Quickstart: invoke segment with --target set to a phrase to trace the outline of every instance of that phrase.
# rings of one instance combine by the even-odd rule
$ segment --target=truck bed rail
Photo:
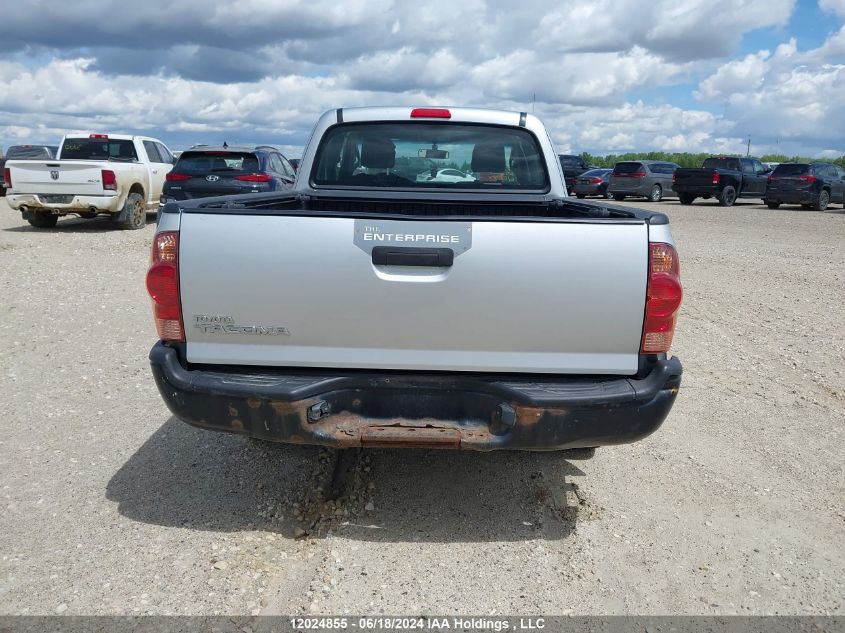
[[[265,215],[279,215],[300,214],[304,211],[317,215],[360,217],[406,216],[410,218],[460,218],[514,220],[606,219],[620,221],[647,222],[652,225],[669,224],[665,214],[604,203],[600,201],[577,201],[566,198],[551,198],[535,195],[513,195],[504,200],[502,194],[455,194],[422,198],[417,194],[407,195],[393,191],[379,195],[369,191],[366,196],[337,192],[309,196],[273,193],[244,196],[229,196],[169,203],[163,208],[163,213],[185,213]]]

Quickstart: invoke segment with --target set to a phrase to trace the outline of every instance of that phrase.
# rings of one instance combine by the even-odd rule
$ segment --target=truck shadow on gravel
[[[322,538],[329,532],[353,539],[390,542],[452,542],[515,541],[540,538],[554,541],[572,535],[579,520],[597,519],[601,509],[589,506],[573,478],[584,475],[567,452],[538,453],[504,452],[482,453],[418,450],[373,450],[357,452],[340,498],[327,500],[336,452],[318,447],[256,444],[242,437],[197,430],[172,417],[137,450],[109,481],[106,494],[123,516],[142,523],[216,531],[260,530],[273,532],[291,538]]]
[[[87,219],[75,217],[69,217],[60,219],[55,227],[49,228],[36,228],[27,223],[16,226],[4,228],[5,232],[22,233],[86,233],[109,232],[120,232],[124,230],[108,216],[99,216],[95,218]],[[155,228],[155,214],[147,213],[147,227]]]
[[[738,200],[730,207],[721,207],[717,200],[713,199],[697,199],[690,205],[684,205],[676,198],[663,199],[662,204],[669,204],[676,208],[688,209],[698,207],[706,207],[719,208],[728,211],[733,208],[746,208],[761,207],[765,208],[765,204],[760,201],[752,199]]]
[[[845,213],[845,208],[838,206],[837,207],[829,206],[823,211],[821,211],[814,209],[806,209],[799,205],[783,205],[775,210],[773,208],[772,212],[779,212],[783,211],[792,212],[812,214],[828,215],[831,214],[840,214]]]

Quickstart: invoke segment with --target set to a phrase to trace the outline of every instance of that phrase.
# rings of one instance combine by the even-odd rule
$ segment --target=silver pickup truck
[[[460,108],[362,108],[333,110],[321,116],[307,145],[293,191],[184,201],[165,205],[155,237],[147,280],[160,340],[149,355],[158,390],[175,416],[195,426],[275,441],[343,447],[412,447],[541,450],[592,447],[636,441],[658,429],[677,396],[682,370],[677,357],[667,357],[682,296],[678,260],[665,214],[568,198],[556,152],[542,123],[531,114]],[[466,177],[438,178],[444,170],[460,171]]]

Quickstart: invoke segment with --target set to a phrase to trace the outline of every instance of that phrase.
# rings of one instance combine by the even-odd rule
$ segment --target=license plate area
[[[71,194],[39,194],[38,197],[41,202],[49,203],[54,204],[68,204],[72,202],[74,196]]]

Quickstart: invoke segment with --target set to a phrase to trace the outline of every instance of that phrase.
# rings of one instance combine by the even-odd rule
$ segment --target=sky
[[[750,135],[752,155],[773,153],[822,157],[845,156],[845,0],[426,0],[422,3],[397,0],[227,0],[150,0],[128,3],[123,0],[31,0],[15,3],[3,0],[0,36],[0,146],[27,143],[57,144],[63,133],[80,131],[142,134],[157,137],[175,151],[197,143],[265,143],[280,146],[289,157],[299,156],[319,115],[328,109],[369,105],[474,106],[533,112],[543,120],[560,153],[604,154],[656,150],[744,154]]]

